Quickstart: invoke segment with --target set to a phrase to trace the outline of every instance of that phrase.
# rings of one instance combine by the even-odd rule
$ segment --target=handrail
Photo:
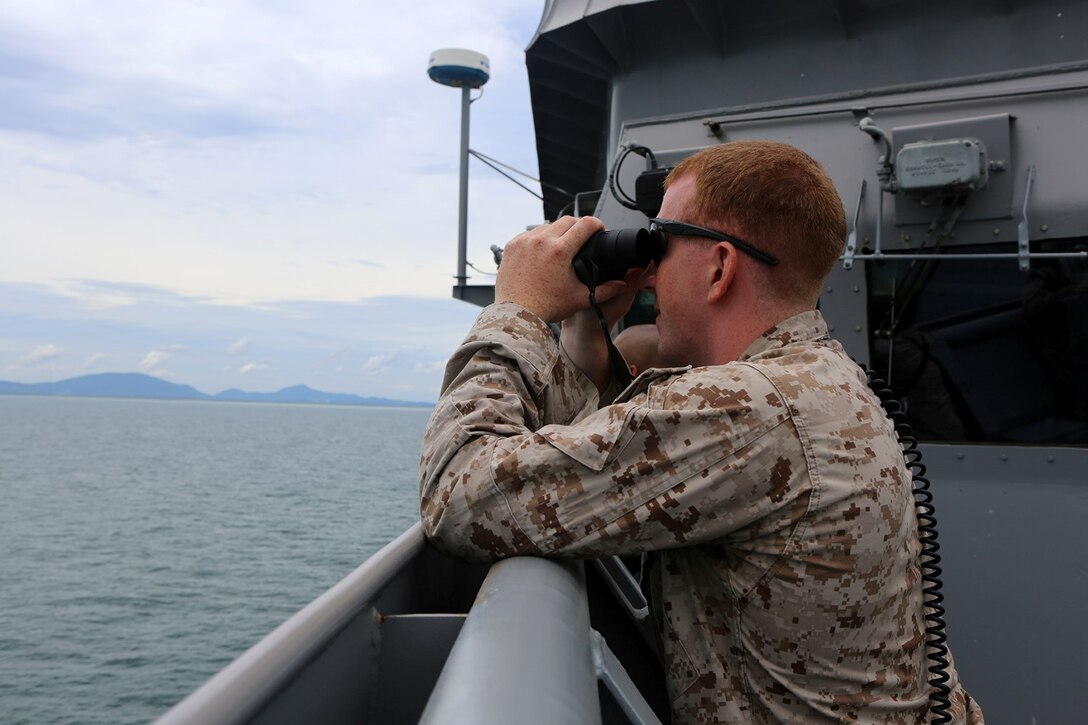
[[[421,525],[417,522],[338,583],[285,622],[160,718],[156,725],[203,725],[207,723],[240,723],[252,716],[328,643],[349,621],[363,610],[404,566],[422,550],[424,541]]]
[[[602,723],[602,706],[599,696],[598,679],[629,723],[655,723],[659,721],[600,635],[591,629],[583,563],[519,557],[498,562],[489,572],[433,690],[420,722],[429,724],[504,725],[515,722],[521,725],[550,725],[554,723],[595,724]]]
[[[581,562],[560,562],[531,557],[519,557],[498,562],[491,568],[437,682],[420,723],[508,724],[601,723],[601,718],[590,641],[590,624],[583,569]]]

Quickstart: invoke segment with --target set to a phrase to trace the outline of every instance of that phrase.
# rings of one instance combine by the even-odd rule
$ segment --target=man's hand
[[[592,235],[604,229],[603,222],[593,217],[563,217],[554,223],[541,226],[518,235],[506,245],[496,281],[496,302],[514,302],[524,307],[548,323],[561,321],[578,311],[588,307],[588,289],[575,275],[572,265],[573,257]],[[602,284],[597,291],[598,299],[607,299],[617,291]]]
[[[611,378],[608,354],[598,317],[589,307],[589,290],[577,277],[572,266],[574,256],[594,233],[603,230],[603,222],[593,217],[564,217],[554,222],[520,234],[506,245],[496,282],[496,302],[511,302],[521,305],[548,323],[563,322],[562,344],[576,365],[603,391]],[[631,270],[625,279],[606,282],[596,286],[595,297],[610,327],[626,313],[638,291],[643,270]]]

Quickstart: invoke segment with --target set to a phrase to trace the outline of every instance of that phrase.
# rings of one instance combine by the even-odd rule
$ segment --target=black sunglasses
[[[650,221],[650,232],[655,238],[655,253],[652,260],[659,264],[666,251],[667,245],[666,234],[697,237],[730,242],[737,248],[759,261],[772,266],[779,264],[779,260],[774,256],[755,247],[733,236],[707,228],[674,220],[653,218]]]

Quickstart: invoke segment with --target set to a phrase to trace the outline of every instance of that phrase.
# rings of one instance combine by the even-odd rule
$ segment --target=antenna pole
[[[457,285],[463,287],[467,282],[466,268],[467,262],[467,223],[468,189],[469,139],[470,105],[470,87],[462,87],[460,167],[458,238]]]

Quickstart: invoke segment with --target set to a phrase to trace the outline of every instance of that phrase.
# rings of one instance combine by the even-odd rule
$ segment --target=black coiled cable
[[[912,488],[917,513],[919,536],[921,543],[920,564],[925,610],[927,656],[929,660],[930,712],[933,716],[932,723],[951,723],[951,690],[948,684],[949,653],[945,628],[942,586],[937,524],[933,499],[918,443],[898,401],[882,379],[876,377],[872,371],[866,369],[867,383],[892,421],[912,478]]]
[[[635,153],[648,159],[654,169],[658,168],[656,157],[651,149],[645,146],[636,144],[624,147],[623,151],[618,154],[610,170],[608,177],[609,188],[614,198],[625,208],[635,210],[639,209],[635,199],[633,199],[620,187],[616,178],[620,168],[629,154]]]

